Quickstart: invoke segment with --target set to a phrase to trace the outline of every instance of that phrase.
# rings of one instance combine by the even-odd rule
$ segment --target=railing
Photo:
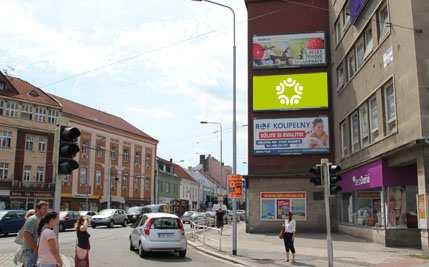
[[[220,252],[222,249],[222,228],[209,227],[207,224],[207,220],[203,220],[205,221],[203,222],[198,221],[197,223],[191,222],[193,221],[190,222],[191,226],[191,235],[192,239],[196,240],[196,239],[200,240],[203,245],[206,245],[207,240],[217,242],[218,245],[217,248]],[[211,238],[206,234],[210,231],[216,231],[217,233],[217,239]]]
[[[1,181],[0,179],[0,189],[10,189],[12,186],[12,182],[11,180],[7,180]]]
[[[15,189],[17,189],[25,191],[51,191],[55,189],[55,184],[53,183],[38,182],[22,181],[13,181],[12,183],[12,187]]]

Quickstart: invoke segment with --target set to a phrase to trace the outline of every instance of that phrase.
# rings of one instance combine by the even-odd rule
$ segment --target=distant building
[[[61,104],[40,89],[18,78],[6,76],[0,72],[0,210],[5,208],[20,209],[27,209],[34,208],[35,203],[41,200],[48,201],[53,207],[54,189],[54,176],[58,154],[55,150],[56,130],[61,108]]]
[[[217,159],[214,157],[210,155],[206,156],[204,155],[200,155],[200,163],[203,167],[202,171],[204,174],[209,176],[217,182],[221,187],[226,188],[227,186],[227,177],[232,174],[232,170],[231,166],[226,166]]]
[[[180,200],[184,200],[188,202],[188,210],[197,210],[199,207],[200,202],[199,201],[199,183],[184,169],[179,165],[175,164],[174,172],[180,180]]]
[[[172,159],[168,160],[163,159],[157,156],[157,199],[156,197],[158,203],[169,204],[173,201],[180,199],[180,178],[176,175],[174,170],[175,166]]]

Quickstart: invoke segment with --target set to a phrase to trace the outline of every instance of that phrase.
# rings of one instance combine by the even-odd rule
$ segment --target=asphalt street
[[[176,254],[160,253],[151,255],[147,258],[140,258],[138,254],[129,250],[129,243],[128,238],[132,228],[128,227],[122,227],[118,226],[114,228],[101,227],[96,229],[88,228],[91,235],[91,251],[90,258],[91,266],[122,266],[127,267],[142,266],[157,267],[161,266],[188,267],[194,267],[207,265],[212,267],[229,266],[235,265],[201,253],[189,246],[186,258],[179,258]],[[76,240],[75,231],[69,230],[60,234],[60,243],[61,253],[73,259]],[[18,247],[14,242],[15,235],[6,237],[0,237],[0,254],[6,254],[15,253]]]

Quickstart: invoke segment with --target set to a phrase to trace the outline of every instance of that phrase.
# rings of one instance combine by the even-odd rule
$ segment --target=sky
[[[232,17],[229,10],[207,3],[188,0],[83,0],[1,0],[3,21],[0,25],[0,70],[6,70],[10,75],[19,77],[51,93],[115,115],[120,116],[158,140],[158,156],[175,161],[185,167],[198,164],[200,154],[210,154],[219,158],[219,134],[217,125],[200,125],[201,120],[223,123],[223,161],[228,165],[232,165]],[[219,0],[219,2],[233,7],[237,15],[237,166],[239,174],[247,174],[247,14],[243,0]]]

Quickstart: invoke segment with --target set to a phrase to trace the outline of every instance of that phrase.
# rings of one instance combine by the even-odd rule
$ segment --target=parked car
[[[148,253],[157,251],[178,252],[180,257],[185,257],[187,250],[187,241],[183,224],[179,217],[175,215],[167,213],[148,213],[143,215],[141,219],[129,236],[130,250],[138,249],[138,252],[141,257],[146,257]]]
[[[193,224],[209,226],[210,227],[214,227],[216,222],[215,219],[215,217],[213,217],[205,212],[195,212],[191,217],[191,221]]]
[[[143,206],[143,213],[166,213],[168,212],[166,204],[150,204],[152,205],[147,205]]]
[[[132,223],[136,223],[140,218],[142,214],[147,213],[148,213],[146,208],[139,206],[134,206],[136,207],[132,207],[128,208],[127,213],[127,217],[129,222]]]
[[[88,219],[89,225],[91,222],[91,220],[92,216],[97,215],[97,212],[93,211],[81,211],[79,212],[81,216],[86,216]]]
[[[246,217],[246,213],[245,210],[237,210],[237,215],[240,219],[241,221],[245,221]]]
[[[62,232],[66,230],[67,229],[74,228],[75,226],[75,224],[78,219],[80,215],[78,211],[61,211],[60,214],[59,231]]]
[[[7,235],[10,233],[15,233],[19,232],[25,221],[25,211],[21,210],[0,210],[0,235]]]
[[[114,225],[121,225],[125,227],[127,226],[128,222],[127,216],[125,211],[121,209],[105,209],[101,211],[98,214],[93,216],[91,220],[91,226],[94,228],[101,225],[107,226],[110,228],[114,227]]]
[[[196,212],[192,211],[187,211],[183,214],[182,218],[182,222],[185,223],[190,223],[191,221],[191,219],[192,215]]]

